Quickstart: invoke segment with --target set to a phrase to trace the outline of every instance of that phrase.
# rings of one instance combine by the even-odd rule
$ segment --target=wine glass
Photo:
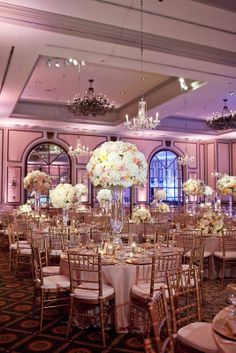
[[[226,289],[228,301],[233,305],[228,308],[228,309],[231,313],[231,316],[235,316],[236,312],[236,284],[235,284],[232,283],[227,285]]]

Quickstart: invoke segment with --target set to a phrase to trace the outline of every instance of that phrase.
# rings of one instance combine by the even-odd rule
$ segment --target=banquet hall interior
[[[10,0],[0,2],[0,336],[0,352],[84,352],[147,352],[207,352],[236,353],[236,2],[232,0],[55,0]]]

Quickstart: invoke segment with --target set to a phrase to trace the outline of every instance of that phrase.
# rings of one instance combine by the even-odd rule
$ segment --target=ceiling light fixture
[[[111,112],[115,109],[114,102],[110,103],[108,98],[104,95],[100,94],[97,96],[92,85],[94,81],[95,80],[91,79],[89,81],[90,85],[88,89],[85,91],[85,95],[82,99],[79,94],[74,96],[73,100],[72,101],[68,101],[67,107],[69,111],[75,115],[81,115],[86,116],[91,115],[95,117],[98,116],[102,116],[109,112]]]
[[[207,126],[211,128],[216,130],[235,129],[236,127],[236,111],[230,111],[227,105],[227,99],[223,99],[224,103],[224,105],[221,113],[217,112],[212,114],[211,118],[207,119]]]
[[[187,166],[192,162],[193,162],[195,158],[193,157],[195,156],[188,156],[187,151],[187,140],[189,139],[185,138],[185,155],[184,155],[180,157],[178,157],[178,164],[182,166]]]
[[[133,117],[130,121],[127,113],[126,116],[126,121],[124,124],[128,129],[133,130],[146,130],[155,129],[160,123],[160,121],[158,117],[158,113],[156,113],[154,120],[153,118],[148,116],[147,106],[147,102],[144,100],[143,95],[143,86],[142,88],[141,98],[138,104],[138,113],[136,117]],[[143,44],[143,0],[141,0],[140,3],[141,25],[140,38],[141,38],[140,45],[140,54],[141,74],[141,81],[144,81],[143,68],[143,49],[144,51]]]
[[[56,68],[58,69],[67,66],[72,66],[77,67],[78,71],[80,71],[81,66],[85,66],[86,64],[87,63],[83,60],[80,60],[72,57],[68,59],[62,58],[48,58],[48,60],[46,62],[46,66],[50,68]]]
[[[68,153],[69,155],[74,157],[81,156],[88,156],[92,153],[91,152],[88,147],[85,146],[81,144],[80,139],[78,139],[77,145],[75,149],[73,149],[71,145],[69,148],[69,149]]]

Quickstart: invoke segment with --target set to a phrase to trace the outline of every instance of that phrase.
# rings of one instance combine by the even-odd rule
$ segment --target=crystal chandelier
[[[185,155],[183,156],[178,157],[178,164],[182,166],[187,166],[195,159],[194,156],[188,156],[187,151],[187,140],[189,139],[185,138]]]
[[[189,157],[188,155],[184,155],[183,157],[178,157],[178,164],[184,166],[189,165],[193,160],[194,162],[194,156]]]
[[[102,116],[109,112],[111,112],[115,109],[114,102],[110,103],[108,98],[104,95],[101,94],[97,96],[92,85],[94,81],[93,79],[89,79],[90,86],[89,87],[85,92],[85,94],[83,98],[79,95],[75,95],[72,101],[68,101],[67,107],[69,111],[75,115],[81,115],[86,116],[91,115],[95,117],[98,116]]]
[[[235,129],[236,127],[236,112],[230,111],[227,105],[227,99],[223,99],[224,103],[224,105],[223,109],[221,113],[217,112],[212,114],[212,117],[207,120],[207,126],[213,129],[219,130],[230,129]]]
[[[69,155],[74,157],[81,156],[90,156],[91,152],[90,150],[89,152],[89,148],[81,144],[80,140],[78,140],[77,145],[75,149],[73,149],[71,145],[69,148],[69,152],[68,153]]]
[[[143,88],[142,91],[141,99],[138,104],[138,113],[136,117],[133,117],[130,121],[127,113],[126,116],[126,121],[124,124],[128,129],[133,130],[146,130],[155,129],[160,123],[160,121],[158,117],[158,113],[156,113],[155,118],[149,117],[147,111],[147,104],[145,100],[143,98]],[[141,71],[141,79],[143,82],[143,0],[141,0],[140,2],[141,12],[140,10],[141,16],[141,29],[140,34],[141,40],[140,45],[140,49],[141,57],[140,55]]]

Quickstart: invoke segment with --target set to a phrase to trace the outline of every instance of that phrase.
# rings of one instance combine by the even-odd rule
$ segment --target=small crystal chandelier
[[[212,114],[212,117],[207,120],[207,126],[213,129],[218,130],[231,129],[235,129],[236,127],[236,111],[230,111],[227,105],[227,99],[223,99],[224,103],[224,105],[221,113],[217,112]]]
[[[74,96],[73,100],[72,101],[68,101],[67,106],[68,110],[75,115],[81,115],[86,116],[91,115],[95,117],[98,116],[102,116],[109,112],[111,112],[115,109],[114,102],[110,103],[108,98],[104,95],[101,94],[97,96],[92,85],[94,81],[93,79],[89,79],[90,87],[85,91],[85,95],[82,99],[79,94]]]
[[[91,155],[91,151],[89,151],[89,148],[81,144],[80,140],[78,140],[77,145],[75,149],[73,149],[71,145],[69,148],[69,150],[68,154],[73,157],[82,156],[89,156]]]
[[[189,157],[188,155],[184,155],[183,157],[178,157],[178,164],[184,166],[189,165],[193,160],[194,162],[194,156]]]
[[[182,166],[187,166],[195,159],[194,156],[188,156],[187,151],[187,140],[189,139],[185,138],[185,142],[186,140],[185,145],[186,143],[185,151],[185,155],[183,156],[178,157],[178,164]]]
[[[147,103],[143,98],[143,88],[142,90],[141,98],[138,104],[138,113],[136,117],[133,117],[130,121],[127,113],[126,116],[126,121],[124,124],[128,129],[133,130],[146,130],[155,129],[160,123],[160,121],[158,117],[158,113],[156,113],[154,120],[152,117],[148,117],[147,108]],[[141,12],[140,10],[141,16],[141,41],[140,46],[141,54],[140,58],[141,68],[141,78],[143,82],[143,0],[141,0],[140,2]]]

